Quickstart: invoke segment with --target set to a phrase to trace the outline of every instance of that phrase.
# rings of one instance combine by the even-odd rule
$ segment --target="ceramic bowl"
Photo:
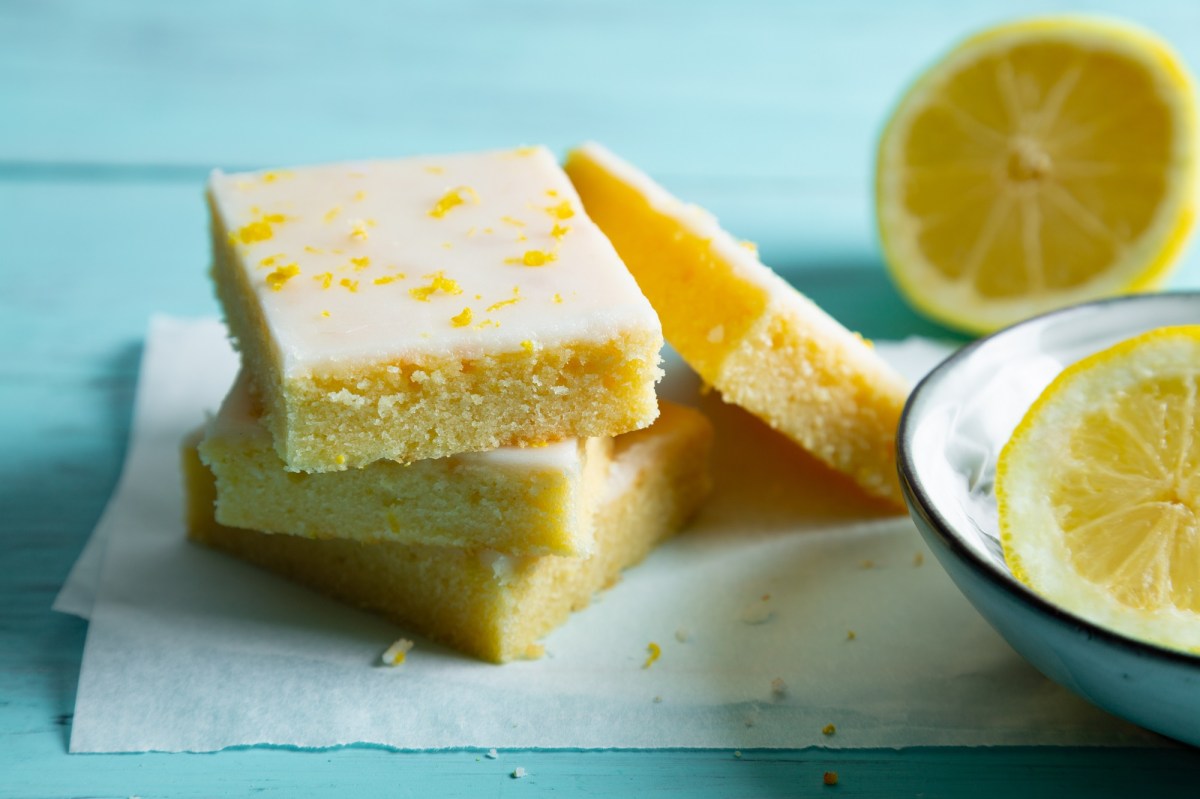
[[[958,588],[1010,645],[1044,674],[1098,706],[1139,725],[1200,747],[1200,657],[1142,642],[1097,625],[1047,601],[1013,577],[1004,560],[999,539],[994,483],[997,456],[1023,415],[1045,386],[1067,365],[1129,337],[1160,326],[1200,323],[1200,292],[1132,296],[1081,305],[1030,319],[963,348],[934,369],[915,389],[904,411],[898,435],[899,472],[906,499],[918,528]]]

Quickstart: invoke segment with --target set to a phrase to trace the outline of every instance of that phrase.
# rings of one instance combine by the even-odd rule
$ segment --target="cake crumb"
[[[383,654],[381,658],[382,662],[388,666],[398,666],[404,663],[408,653],[413,649],[414,645],[411,640],[404,638],[400,638],[391,645]]]
[[[661,657],[661,647],[655,642],[650,642],[646,647],[648,654],[648,656],[642,667],[644,669],[648,669]]]
[[[527,776],[527,770],[523,767],[516,767],[511,773],[511,778],[516,779],[521,779]]]
[[[654,704],[661,704],[663,700],[661,696],[654,696],[652,700]]]
[[[855,630],[848,630],[846,638],[847,641],[852,641],[856,640],[857,636]]]
[[[490,748],[486,754],[485,752],[485,757],[492,760],[498,759],[499,755],[496,748]]]
[[[691,633],[687,628],[681,627],[676,629],[674,636],[677,641],[681,643],[688,643],[691,639]]]
[[[823,784],[827,786],[834,786],[838,784],[838,773],[835,771],[826,771],[823,775]]]
[[[924,562],[924,557],[923,553],[919,552],[914,555],[913,560],[913,566],[918,567],[922,566]]]
[[[864,570],[869,570],[875,568],[875,561],[867,559],[860,562],[860,568]]]
[[[771,692],[774,697],[778,699],[781,699],[787,696],[788,690],[786,683],[781,677],[776,677],[771,682]]]
[[[735,750],[733,754],[734,758],[737,759],[741,759],[742,757],[742,752],[739,750]]]
[[[822,729],[822,734],[826,736],[833,736],[836,732],[836,726],[831,723],[826,725]]]

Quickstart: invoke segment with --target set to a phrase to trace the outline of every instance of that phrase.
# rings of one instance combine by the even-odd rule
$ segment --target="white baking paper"
[[[70,743],[72,752],[203,751],[257,744],[321,748],[360,743],[407,749],[463,748],[852,747],[1021,744],[1159,744],[1161,739],[1097,710],[1035,672],[988,627],[950,583],[907,519],[887,514],[745,413],[699,393],[698,382],[674,360],[663,394],[701,406],[718,425],[714,495],[693,524],[545,640],[546,657],[502,666],[485,665],[183,538],[178,441],[218,404],[237,366],[216,321],[154,318],[145,349],[128,461],[116,494],[55,607],[90,618]],[[879,350],[915,377],[949,350],[931,342],[911,341]],[[400,636],[417,642],[402,667],[381,667],[380,655]],[[645,668],[652,641],[662,656]]]

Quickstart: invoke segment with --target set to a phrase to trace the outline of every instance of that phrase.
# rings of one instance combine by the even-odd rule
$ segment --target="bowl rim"
[[[918,477],[911,449],[906,442],[911,439],[916,417],[925,398],[955,368],[989,343],[1017,329],[1058,317],[1064,318],[1092,311],[1099,307],[1122,303],[1151,303],[1165,299],[1192,299],[1200,302],[1200,289],[1152,293],[1140,293],[1085,302],[1033,316],[970,342],[953,353],[925,375],[911,391],[901,414],[896,437],[897,468],[902,488],[912,514],[921,516],[927,527],[957,559],[1000,591],[1055,621],[1070,625],[1111,646],[1127,650],[1135,656],[1151,656],[1172,661],[1177,664],[1200,669],[1200,655],[1140,640],[1101,626],[1052,603],[1015,578],[984,559],[966,544],[941,512]]]

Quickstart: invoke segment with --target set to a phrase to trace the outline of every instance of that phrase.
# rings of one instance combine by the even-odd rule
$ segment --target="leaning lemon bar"
[[[539,447],[509,447],[403,464],[385,459],[357,469],[325,473],[288,473],[261,418],[261,407],[243,371],[208,427],[198,452],[217,480],[216,520],[225,525],[299,536],[489,548],[505,554],[541,554],[586,555],[591,552],[594,496],[604,484],[612,446],[612,438],[565,439]]]
[[[608,235],[661,318],[667,340],[693,369],[728,401],[754,413],[832,467],[851,476],[863,488],[898,505],[902,503],[895,466],[894,436],[909,387],[862,338],[842,326],[759,261],[756,250],[732,238],[707,212],[679,201],[636,169],[597,144],[588,144],[568,154],[566,169],[590,215]]]
[[[343,539],[319,540],[222,526],[213,518],[214,478],[196,454],[198,434],[185,444],[183,455],[189,536],[345,601],[384,614],[414,630],[484,660],[499,662],[541,654],[537,640],[566,620],[571,612],[587,606],[595,593],[612,585],[622,570],[642,560],[655,544],[678,530],[699,505],[709,487],[707,460],[712,435],[710,423],[697,410],[664,404],[661,416],[651,427],[615,438],[613,462],[595,507],[595,550],[591,557],[534,556],[510,557],[485,548],[446,547],[388,542],[372,544]]]
[[[643,427],[655,418],[661,328],[653,311],[607,239],[584,212],[577,195],[552,156],[542,147],[509,151],[339,164],[240,174],[214,173],[209,184],[216,289],[232,334],[263,398],[264,420],[289,471],[337,471],[386,458],[407,461],[571,437],[610,436]]]

